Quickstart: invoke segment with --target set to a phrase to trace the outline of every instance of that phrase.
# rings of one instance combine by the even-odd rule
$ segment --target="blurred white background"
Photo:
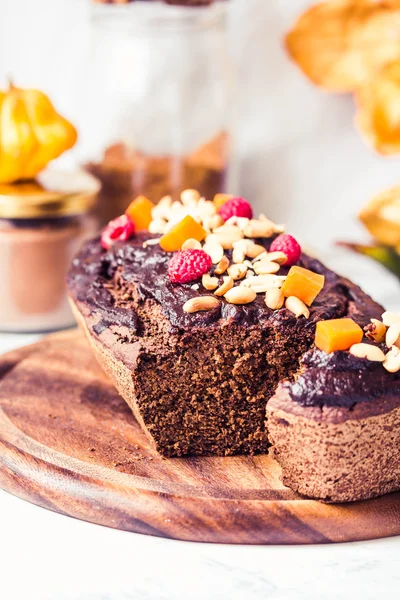
[[[240,192],[263,207],[273,219],[284,222],[305,241],[322,249],[335,237],[358,237],[361,229],[357,226],[355,216],[358,210],[375,192],[400,181],[400,158],[381,158],[365,146],[353,127],[353,102],[352,97],[328,94],[311,85],[288,59],[282,44],[284,34],[301,11],[311,4],[310,0],[233,0],[230,40],[239,75],[238,97],[237,148],[240,164]],[[81,83],[85,77],[86,57],[90,36],[88,0],[0,0],[0,85],[5,85],[8,76],[21,86],[37,86],[47,91],[62,111],[82,128],[84,124],[79,122],[79,104],[82,99]]]
[[[308,246],[317,249],[334,267],[354,277],[372,293],[383,299],[370,283],[381,270],[364,259],[354,259],[347,253],[333,249],[332,242],[336,239],[366,239],[367,235],[357,222],[356,214],[366,201],[377,192],[400,181],[400,158],[381,158],[365,145],[353,127],[354,108],[352,96],[329,94],[311,85],[289,60],[283,47],[283,36],[298,15],[311,4],[310,0],[232,0],[230,42],[238,73],[239,86],[237,92],[238,119],[236,125],[240,178],[240,193],[265,211],[271,218],[284,223]],[[82,129],[79,106],[82,100],[90,39],[89,0],[0,0],[0,85],[5,85],[8,76],[21,86],[37,86],[49,93],[59,109]],[[74,161],[74,152],[67,159]]]

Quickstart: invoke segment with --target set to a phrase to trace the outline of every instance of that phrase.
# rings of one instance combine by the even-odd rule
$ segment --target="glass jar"
[[[227,176],[231,153],[231,138],[232,72],[226,37],[226,16],[228,1],[211,2],[201,6],[179,6],[150,1],[134,2],[124,5],[92,4],[92,38],[89,65],[85,71],[86,89],[81,96],[80,133],[81,154],[86,168],[103,183],[98,205],[103,223],[124,212],[133,198],[142,193],[156,203],[167,194],[177,199],[184,188],[196,188],[209,200],[217,192],[232,191],[232,170],[228,184]]]
[[[88,213],[94,205],[99,185],[94,178],[84,173],[77,175],[45,171],[38,176],[37,182],[20,183],[0,186],[0,287],[1,291],[0,314],[0,330],[10,332],[40,332],[69,327],[75,323],[67,298],[65,278],[72,259],[86,238],[94,234],[97,228],[96,219]]]

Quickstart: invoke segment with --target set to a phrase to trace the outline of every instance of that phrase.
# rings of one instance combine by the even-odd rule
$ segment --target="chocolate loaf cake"
[[[243,204],[233,202],[233,213],[229,217],[230,197],[223,198],[224,204],[207,202],[194,196],[179,207],[166,199],[155,208],[151,230],[163,209],[167,216],[159,234],[142,231],[127,234],[122,221],[112,223],[102,237],[88,242],[74,261],[67,280],[77,320],[86,332],[97,358],[160,453],[166,456],[251,454],[267,452],[271,443],[283,470],[284,482],[302,493],[327,500],[351,500],[373,496],[400,487],[400,473],[394,469],[390,483],[387,475],[380,477],[375,468],[375,485],[357,485],[359,455],[357,437],[362,429],[372,441],[377,430],[368,433],[370,421],[395,409],[400,393],[397,373],[388,373],[381,363],[355,357],[348,352],[327,354],[314,347],[316,324],[334,319],[350,318],[361,327],[367,327],[371,318],[380,319],[382,308],[352,283],[329,270],[317,260],[298,251],[292,236],[282,235],[282,228],[263,217],[255,220]],[[385,427],[379,425],[379,445],[367,456],[379,459]],[[391,422],[388,444],[397,436],[396,423]],[[291,294],[300,280],[299,297]],[[379,373],[379,385],[373,385],[375,373]],[[339,467],[338,454],[344,457]]]

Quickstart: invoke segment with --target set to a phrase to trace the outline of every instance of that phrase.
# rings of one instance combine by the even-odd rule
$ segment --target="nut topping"
[[[256,274],[260,275],[265,274],[273,274],[278,272],[280,268],[279,264],[275,262],[271,262],[267,260],[261,260],[263,261],[258,261],[254,263],[253,264],[253,268],[256,273]]]
[[[229,275],[230,276],[224,276],[223,279],[223,283],[219,288],[215,290],[214,294],[218,296],[222,296],[224,295],[233,287],[234,283],[234,282],[233,278]]]
[[[202,248],[201,243],[197,240],[193,238],[189,238],[182,244],[181,249],[181,250],[194,249],[200,249]]]
[[[252,259],[257,258],[261,258],[261,254],[265,253],[266,254],[265,248],[264,247],[249,240],[245,241],[249,242],[246,247],[246,256],[247,256]]]
[[[273,252],[269,252],[267,255],[267,259],[274,262],[279,263],[277,264],[282,265],[287,262],[287,258],[286,254],[280,251],[277,251]]]
[[[225,298],[229,303],[238,305],[242,304],[246,304],[250,303],[255,300],[256,294],[251,288],[247,288],[243,286],[232,287],[225,295]]]
[[[214,238],[210,241],[207,239],[211,236],[207,236],[206,242],[203,247],[203,249],[211,258],[213,264],[219,264],[222,259],[223,259],[224,255],[224,249]]]
[[[202,276],[202,284],[205,289],[210,290],[215,290],[218,286],[218,278],[216,277],[212,277],[207,273]]]
[[[386,333],[386,337],[385,339],[387,347],[390,348],[394,346],[400,347],[400,323],[396,323],[398,324],[394,324],[389,327]]]
[[[192,298],[186,302],[183,306],[183,311],[187,313],[194,313],[200,311],[207,311],[218,307],[220,304],[219,300],[213,296],[202,296],[197,298]]]
[[[383,365],[386,370],[391,373],[397,373],[400,369],[400,350],[394,345],[388,353],[387,353],[383,362]]]
[[[245,228],[243,232],[246,237],[253,238],[267,238],[273,235],[274,231],[274,224],[268,219],[264,221],[256,220],[250,220],[249,224]]]
[[[197,203],[200,199],[200,194],[197,190],[193,189],[186,189],[181,192],[180,198],[181,200],[183,205],[189,205],[193,203]]]
[[[393,313],[388,311],[387,311],[382,314],[382,322],[388,327],[395,324],[400,323],[400,314]]]
[[[231,276],[234,281],[239,280],[243,278],[246,274],[248,269],[247,265],[246,265],[242,263],[240,264],[234,264],[229,267],[228,270],[229,275]]]
[[[153,234],[163,234],[166,230],[167,223],[165,220],[161,219],[154,219],[149,225],[149,232]]]
[[[309,309],[304,302],[295,296],[290,296],[286,298],[285,307],[297,317],[303,316],[307,319],[310,315]]]
[[[381,343],[385,340],[386,332],[386,327],[381,321],[371,318],[371,323],[364,328],[365,334],[368,339],[377,343]]]
[[[380,348],[376,346],[364,343],[358,343],[352,345],[349,350],[350,354],[356,357],[361,358],[365,358],[370,361],[377,362],[384,362],[385,358],[384,354]]]
[[[229,266],[229,260],[224,254],[221,259],[215,268],[215,274],[218,275],[225,273],[227,269]]]
[[[240,240],[242,241],[236,242],[233,246],[232,259],[234,263],[241,263],[245,260],[246,252],[246,247],[243,243],[244,240]]]
[[[265,297],[265,302],[268,308],[275,310],[279,309],[283,306],[285,299],[283,294],[281,290],[276,288],[274,289],[272,288],[267,290]]]

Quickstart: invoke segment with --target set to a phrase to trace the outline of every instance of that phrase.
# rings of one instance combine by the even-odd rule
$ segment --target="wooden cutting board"
[[[49,336],[38,343],[8,354],[0,358],[0,487],[24,499],[57,512],[107,526],[151,535],[187,540],[227,543],[258,544],[295,544],[335,542],[377,538],[400,534],[400,493],[368,501],[344,505],[328,505],[301,497],[281,484],[279,465],[267,456],[248,457],[164,459],[153,450],[125,403],[118,395],[95,361],[84,337],[76,331]]]

